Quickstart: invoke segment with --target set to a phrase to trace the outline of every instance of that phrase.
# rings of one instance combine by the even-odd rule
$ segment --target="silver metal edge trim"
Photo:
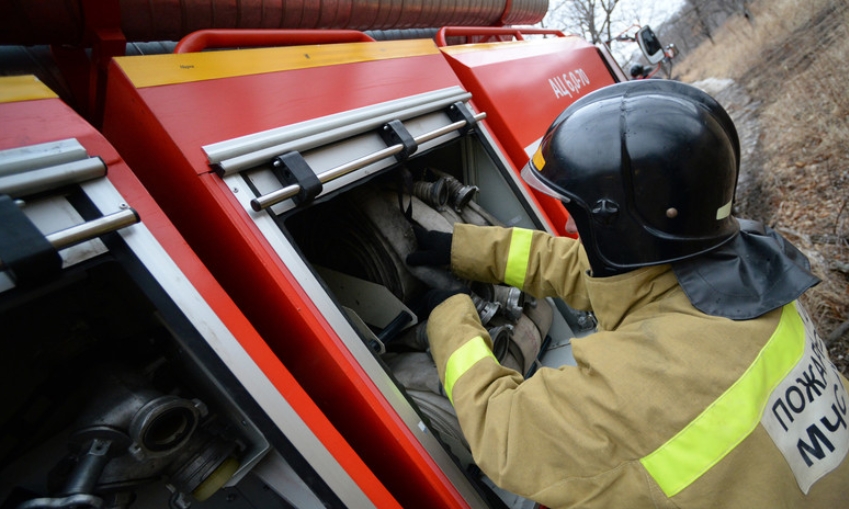
[[[371,501],[308,427],[248,354],[207,303],[144,224],[140,223],[119,231],[127,244],[157,279],[164,289],[218,355],[272,420],[343,502],[349,507],[375,507]],[[124,203],[120,194],[106,178],[83,185],[83,189],[102,213],[110,213]]]
[[[93,157],[58,165],[36,169],[20,173],[16,173],[0,176],[0,192],[15,198],[53,189],[66,185],[103,177],[107,171],[105,163],[98,157]]]
[[[513,180],[517,188],[530,208],[536,218],[540,219],[548,233],[555,234],[552,227],[546,221],[542,220],[545,216],[537,205],[535,200],[531,195],[522,179],[514,172],[510,170],[513,166],[512,162],[505,157],[500,150],[497,150],[497,157],[502,164],[507,170],[507,174],[506,178]],[[478,124],[478,131],[482,137],[486,139],[490,146],[497,147],[498,145],[494,142],[494,138],[483,124]]]
[[[8,149],[0,151],[0,176],[18,173],[50,166],[54,166],[87,158],[88,156],[86,149],[74,138]]]
[[[202,147],[211,164],[256,150],[269,147],[308,136],[341,126],[366,120],[373,116],[398,111],[465,93],[462,88],[456,86],[448,88],[394,100],[309,120],[295,124],[271,129],[219,142]]]
[[[396,100],[279,128],[274,129],[274,145],[268,145],[265,139],[260,143],[253,141],[239,141],[237,146],[228,148],[234,156],[226,158],[213,158],[210,154],[210,146],[202,147],[209,157],[211,164],[217,167],[223,176],[253,167],[276,156],[293,150],[304,151],[324,145],[375,129],[393,119],[404,120],[440,109],[459,101],[467,101],[472,95],[456,87],[444,90],[452,92],[434,96],[428,93],[412,97],[416,100]],[[241,139],[237,138],[224,143],[234,142]]]

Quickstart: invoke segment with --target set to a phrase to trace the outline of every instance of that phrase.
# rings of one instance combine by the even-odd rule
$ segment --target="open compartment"
[[[483,323],[491,334],[499,361],[531,377],[540,366],[572,365],[571,338],[590,333],[595,325],[592,315],[571,309],[561,301],[552,298],[538,300],[513,287],[460,280],[446,268],[408,266],[404,259],[418,247],[414,228],[451,232],[455,223],[544,229],[540,214],[480,121],[486,114],[475,113],[462,89],[442,91],[445,97],[413,97],[309,121],[204,147],[206,153],[235,196],[254,211],[253,218],[328,322],[386,394],[401,393],[395,408],[407,406],[490,502],[492,506],[533,507],[533,503],[494,487],[476,468],[449,400],[445,397],[428,350],[425,315],[443,296],[460,289],[471,293]]]
[[[32,76],[0,79],[0,123],[10,128],[0,134],[0,368],[0,507],[14,509],[58,508],[317,507],[397,507],[396,503],[281,364],[273,359],[264,343],[105,139]]]
[[[248,472],[269,452],[269,443],[256,423],[261,414],[251,405],[236,405],[238,386],[224,367],[216,363],[200,335],[121,241],[112,237],[109,251],[70,267],[48,284],[10,289],[0,294],[0,321],[3,325],[3,341],[0,348],[4,394],[3,441],[0,498],[7,507],[94,507],[98,499],[107,507],[212,507],[233,496],[251,499],[262,493],[263,482]],[[219,492],[224,483],[232,486]],[[267,501],[278,497],[265,495]]]
[[[549,229],[536,200],[525,188],[478,105],[431,39],[296,46],[120,58],[111,66],[103,130],[280,360],[400,504],[406,507],[518,507],[529,502],[492,488],[472,463],[432,368],[415,382],[405,369],[429,362],[427,351],[408,337],[421,329],[416,311],[422,298],[432,289],[464,284],[444,270],[415,275],[403,261],[416,239],[406,213],[430,229],[447,228],[456,220]],[[504,287],[504,305],[495,297],[496,289],[475,288],[482,309],[499,328],[499,346],[524,371],[571,362],[570,338],[591,328],[592,319],[552,300],[536,303]],[[426,205],[429,194],[440,195],[455,185],[463,203]],[[542,332],[525,314],[531,309],[547,315]],[[534,348],[524,351],[510,337],[527,333]]]
[[[197,324],[204,311],[172,297],[161,282],[181,279],[176,267],[156,247],[131,212],[117,223],[102,214],[87,193],[121,199],[103,177],[82,187],[62,185],[58,194],[26,196],[18,205],[31,222],[46,232],[60,232],[50,237],[55,243],[80,230],[94,231],[62,251],[62,270],[41,282],[37,276],[13,280],[8,271],[0,274],[0,323],[3,331],[0,354],[4,406],[0,426],[0,499],[3,508],[80,507],[217,507],[237,499],[245,506],[289,506],[280,481],[264,481],[262,472],[288,464],[280,452],[297,455],[207,343],[209,335],[227,336],[214,322]],[[300,487],[295,499],[320,500],[292,469],[289,481]],[[0,178],[0,190],[18,195],[27,193]],[[129,227],[130,244],[116,229]],[[9,151],[0,151],[0,163],[8,160]],[[99,158],[89,158],[87,164],[103,165]]]

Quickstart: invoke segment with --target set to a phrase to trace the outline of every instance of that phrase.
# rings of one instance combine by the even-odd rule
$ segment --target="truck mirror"
[[[678,49],[675,45],[670,43],[666,48],[665,50],[666,54],[670,59],[675,58],[678,54],[679,53]]]
[[[646,25],[641,28],[636,35],[636,39],[643,54],[650,64],[655,64],[664,59],[664,51],[660,42],[656,35],[650,27]]]

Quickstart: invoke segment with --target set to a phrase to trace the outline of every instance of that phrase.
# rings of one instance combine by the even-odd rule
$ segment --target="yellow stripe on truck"
[[[53,91],[32,75],[26,75],[22,76],[18,76],[0,77],[0,103],[7,103],[59,97]]]
[[[439,54],[439,50],[433,41],[428,39],[366,42],[247,49],[206,52],[120,57],[115,59],[137,89],[147,87],[268,73],[288,70],[330,66],[340,64]]]

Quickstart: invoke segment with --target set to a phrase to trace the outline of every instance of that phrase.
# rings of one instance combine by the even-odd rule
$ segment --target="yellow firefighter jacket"
[[[669,265],[649,267],[606,278],[591,278],[581,243],[528,230],[456,226],[452,248],[452,268],[460,277],[491,282],[507,282],[535,296],[559,296],[575,308],[595,311],[599,332],[572,342],[577,367],[543,368],[526,381],[519,373],[500,366],[490,353],[490,338],[481,326],[471,300],[465,295],[454,296],[432,311],[428,327],[431,350],[446,392],[452,401],[476,462],[497,485],[553,508],[568,507],[613,509],[654,508],[849,508],[849,476],[846,381],[833,366],[805,314],[793,302],[753,320],[738,321],[706,315],[690,305]]]

